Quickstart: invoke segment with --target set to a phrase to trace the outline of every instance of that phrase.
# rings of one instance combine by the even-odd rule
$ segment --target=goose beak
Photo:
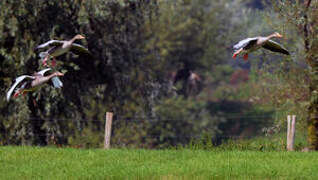
[[[283,36],[281,34],[277,33],[276,32],[276,37],[279,38],[283,38]]]
[[[85,39],[85,37],[81,35],[79,35],[79,39]]]
[[[56,72],[56,75],[59,76],[64,76],[64,74],[60,72]]]

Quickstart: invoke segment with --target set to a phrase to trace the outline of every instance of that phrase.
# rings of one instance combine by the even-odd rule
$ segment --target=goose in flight
[[[52,66],[55,66],[56,62],[55,56],[56,57],[62,55],[68,52],[69,51],[71,51],[76,54],[86,54],[90,55],[90,53],[87,48],[86,48],[79,44],[75,43],[74,42],[74,41],[82,39],[85,39],[85,37],[81,35],[76,35],[70,40],[63,40],[65,41],[59,40],[51,40],[36,47],[35,50],[48,48],[47,49],[47,50],[43,52],[40,52],[39,56],[40,56],[42,60],[42,64],[45,66],[47,66],[47,60],[51,57],[53,57]]]
[[[290,54],[287,49],[286,50],[283,46],[276,42],[270,39],[275,38],[280,38],[284,37],[280,34],[276,32],[266,37],[259,36],[259,37],[248,38],[243,40],[242,40],[235,45],[233,47],[235,51],[232,57],[234,59],[240,54],[244,54],[243,58],[246,60],[248,59],[248,53],[255,51],[261,48],[264,48],[271,51],[281,53],[287,55],[289,55]]]
[[[45,73],[51,70],[51,68],[47,68],[38,72],[36,72],[32,75],[23,75],[16,78],[14,83],[7,93],[7,98],[6,96],[7,101],[9,101],[14,90],[15,90],[15,92],[13,96],[16,97],[20,95],[21,94],[25,94],[28,92],[34,91],[40,87],[42,85],[46,83],[51,79],[52,79],[53,86],[56,88],[60,88],[64,85],[63,84],[59,79],[58,77],[63,76],[64,76],[64,74],[59,72],[55,72],[49,75],[45,76]]]

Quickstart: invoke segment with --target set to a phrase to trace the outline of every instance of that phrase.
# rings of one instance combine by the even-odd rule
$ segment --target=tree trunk
[[[308,141],[312,150],[318,150],[318,61],[317,57],[314,56],[315,50],[317,49],[318,45],[316,41],[311,41],[311,39],[315,38],[315,31],[313,31],[313,24],[315,17],[313,14],[309,13],[310,7],[311,9],[312,0],[306,0],[308,1],[304,1],[304,3],[305,9],[303,18],[304,18],[303,32],[304,36],[304,46],[306,54],[306,61],[307,63],[310,67],[309,71],[310,83],[309,87],[310,95],[310,104],[308,110]],[[309,14],[311,14],[311,18],[309,18]]]
[[[308,115],[309,115],[308,130],[308,140],[310,145],[312,149],[318,150],[318,111],[317,94],[317,90],[318,89],[314,88],[314,82],[311,82],[310,88],[311,92],[311,97]]]
[[[309,85],[311,95],[310,104],[310,105],[308,109],[308,116],[309,114],[308,121],[308,140],[310,145],[313,150],[318,150],[318,60],[313,57],[306,58],[310,64],[311,69],[310,72],[310,87]]]

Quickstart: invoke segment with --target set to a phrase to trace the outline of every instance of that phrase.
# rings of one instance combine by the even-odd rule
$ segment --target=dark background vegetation
[[[275,3],[269,1],[201,0],[150,1],[146,0],[85,0],[17,1],[1,0],[0,5],[0,93],[0,144],[47,145],[69,145],[91,147],[102,146],[105,115],[106,110],[114,112],[114,122],[112,143],[118,146],[152,148],[158,148],[188,144],[192,139],[206,136],[211,138],[215,144],[219,144],[230,138],[245,138],[263,136],[265,127],[285,127],[286,114],[297,114],[297,127],[300,132],[306,132],[310,94],[314,90],[308,88],[310,80],[308,73],[308,54],[315,55],[311,49],[316,41],[315,29],[306,36],[303,26],[307,22],[300,18],[310,10],[300,9],[301,13],[296,13],[295,6],[303,7],[304,2],[288,3],[282,0]],[[33,52],[34,46],[52,39],[69,39],[78,34],[82,34],[87,38],[78,43],[88,47],[94,58],[70,54],[59,56],[57,70],[66,73],[62,80],[65,86],[61,89],[54,89],[47,85],[39,90],[6,103],[5,96],[7,91],[18,75],[29,74],[42,68],[38,55]],[[231,59],[232,45],[242,39],[250,36],[267,35],[276,31],[280,32],[285,38],[279,41],[290,50],[292,55],[288,57],[262,50],[250,55],[248,63],[239,58],[235,60]],[[307,17],[309,22],[316,23],[313,19],[315,11],[310,12]],[[310,39],[310,47],[306,47],[306,40]]]

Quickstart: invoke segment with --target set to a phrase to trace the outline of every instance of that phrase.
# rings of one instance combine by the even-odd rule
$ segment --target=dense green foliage
[[[222,151],[184,150],[111,150],[87,150],[46,148],[30,147],[8,147],[0,147],[0,165],[1,163],[0,176],[1,179],[32,179],[36,178],[51,179],[317,179],[316,152],[307,153],[295,152],[268,152],[246,151]]]
[[[297,28],[278,18],[280,14],[271,10],[273,4],[260,4],[255,1],[207,0],[144,1],[140,0],[94,0],[90,1],[78,0],[61,1],[55,0],[44,2],[36,0],[19,2],[1,1],[0,24],[0,144],[73,145],[89,147],[101,147],[103,138],[105,111],[114,112],[112,145],[119,147],[123,146],[151,148],[165,147],[188,144],[191,140],[209,136],[213,144],[220,144],[223,140],[252,137],[263,135],[262,128],[276,126],[284,130],[286,114],[296,113],[298,117],[299,129],[304,130],[307,116],[304,110],[309,106],[308,80],[305,62],[301,58],[305,53],[297,33]],[[62,79],[64,86],[61,90],[45,86],[39,91],[6,102],[5,94],[17,75],[31,73],[42,68],[38,56],[33,50],[36,45],[51,39],[71,39],[75,34],[82,34],[87,38],[80,42],[90,50],[94,57],[76,56],[69,54],[58,57],[58,70],[67,74]],[[240,58],[235,61],[231,59],[231,45],[248,36],[266,35],[279,30],[286,38],[282,42],[294,54],[290,57],[283,57],[267,51],[260,51],[250,56],[249,62],[245,62]]]
[[[308,102],[306,108],[307,108],[308,128],[308,139],[312,149],[318,150],[318,98],[317,94],[318,88],[318,60],[317,62],[318,39],[317,35],[318,33],[317,22],[318,14],[317,8],[318,6],[318,2],[314,0],[292,2],[281,0],[276,2],[274,2],[274,6],[281,17],[285,18],[285,24],[296,29],[302,42],[302,51],[297,52],[300,56],[300,61],[306,63],[309,68],[306,72],[307,76],[307,84],[309,91],[309,97]]]

